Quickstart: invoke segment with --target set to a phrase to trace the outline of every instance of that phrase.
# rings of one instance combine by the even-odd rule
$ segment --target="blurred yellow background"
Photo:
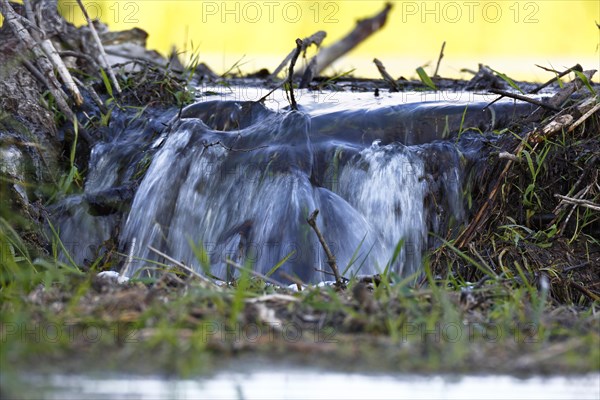
[[[447,42],[440,72],[441,76],[470,77],[459,72],[461,68],[477,69],[477,63],[482,62],[517,79],[546,80],[550,76],[533,64],[562,69],[580,62],[584,68],[600,68],[599,44],[600,34],[596,22],[600,23],[600,0],[486,1],[468,1],[395,1],[386,26],[334,65],[329,73],[344,72],[356,67],[355,74],[372,77],[379,76],[371,59],[379,57],[393,76],[415,77],[415,67],[424,66],[432,74],[443,41]],[[194,51],[216,72],[223,73],[239,61],[241,71],[250,72],[265,67],[272,71],[294,46],[295,37],[303,38],[323,29],[328,34],[323,46],[330,45],[353,28],[356,20],[374,15],[384,7],[384,1],[328,1],[304,0],[286,1],[268,0],[264,1],[136,0],[94,0],[84,2],[92,18],[98,17],[115,30],[139,27],[150,33],[148,45],[165,55],[173,45],[181,50]],[[61,0],[60,11],[70,20],[81,23],[81,14],[74,0]]]

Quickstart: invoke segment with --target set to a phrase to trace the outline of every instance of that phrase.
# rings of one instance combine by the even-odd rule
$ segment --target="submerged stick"
[[[319,212],[318,208],[311,214],[307,220],[308,224],[312,227],[316,234],[320,243],[324,250],[328,258],[327,262],[332,270],[335,277],[336,286],[340,288],[344,287],[342,279],[338,269],[335,257],[331,251],[318,227],[316,223],[316,218]]]

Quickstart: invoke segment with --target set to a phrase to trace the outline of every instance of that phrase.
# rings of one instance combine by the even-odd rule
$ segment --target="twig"
[[[226,264],[227,264],[239,270],[248,272],[249,273],[254,276],[259,278],[266,282],[270,283],[281,288],[286,289],[287,287],[286,285],[258,272],[244,267],[233,261],[228,258],[225,260]]]
[[[600,103],[599,101],[593,108],[588,111],[569,127],[568,132],[572,132],[580,125],[586,120],[590,117],[596,112],[600,110]]]
[[[600,205],[590,201],[581,199],[572,198],[558,194],[553,195],[558,198],[563,202],[570,204],[581,206],[595,210],[600,211]]]
[[[293,56],[290,62],[289,72],[288,74],[287,83],[289,88],[290,98],[290,105],[292,110],[299,110],[294,96],[293,87],[293,79],[294,67],[302,49],[302,40],[298,38],[296,40],[296,51]]]
[[[600,301],[600,296],[599,296],[592,292],[588,289],[581,285],[573,281],[568,281],[569,284],[574,288],[594,301]]]
[[[486,221],[489,216],[488,210],[493,204],[496,198],[501,183],[511,167],[514,161],[510,158],[506,164],[495,183],[487,198],[473,219],[466,228],[466,229],[462,231],[456,241],[456,248],[463,248],[470,240],[476,230]],[[531,132],[528,132],[522,140],[515,152],[515,156],[518,158],[526,143]]]
[[[311,214],[307,220],[308,224],[312,227],[316,234],[320,243],[324,250],[328,259],[327,262],[332,270],[335,277],[336,285],[337,287],[341,288],[345,287],[341,277],[337,266],[335,257],[331,251],[318,227],[316,223],[316,218],[319,212],[318,208]]]
[[[73,96],[75,103],[79,106],[83,103],[83,99],[71,75],[51,41],[46,36],[44,31],[37,27],[35,17],[29,0],[24,0],[23,2],[30,25],[32,29],[30,33],[35,42],[37,42],[45,53],[50,61]]]
[[[41,72],[46,77],[47,88],[55,98],[59,108],[69,119],[73,120],[74,115],[66,102],[68,98],[61,88],[54,74],[52,65],[45,54],[36,43],[27,30],[20,22],[20,16],[14,10],[7,0],[0,0],[0,11],[3,15],[7,24],[8,24],[15,35],[34,55],[37,63]]]
[[[302,51],[306,52],[307,48],[314,43],[318,48],[326,36],[326,32],[322,31],[318,31],[312,35],[302,40],[303,44]],[[294,48],[285,58],[275,70],[269,75],[268,80],[274,80],[277,76],[288,64],[298,49]]]
[[[64,50],[59,52],[60,57],[69,57],[82,58],[88,62],[90,66],[94,66],[95,68],[99,70],[100,68],[97,63],[97,61],[93,59],[93,58],[86,54],[75,51],[69,50]]]
[[[103,114],[106,114],[108,111],[106,107],[97,93],[91,85],[81,82],[78,78],[74,77],[73,76],[73,80],[80,86],[86,89],[95,103]]]
[[[503,96],[523,101],[545,108],[558,112],[560,108],[542,101],[537,100],[529,97],[506,91],[500,89],[496,89],[492,88],[493,89],[489,89],[489,92]]]
[[[304,287],[308,286],[303,282],[303,281],[296,277],[292,276],[284,271],[280,271],[278,274],[279,276],[292,282],[296,284],[298,291],[302,291]]]
[[[171,257],[164,253],[156,249],[149,245],[148,244],[148,249],[153,252],[171,262],[182,269],[189,273],[203,282],[218,287],[216,284],[200,274],[189,267]]]
[[[381,61],[376,58],[373,61],[377,68],[384,81],[390,86],[391,91],[395,92],[399,91],[399,86],[397,82],[389,75]]]
[[[438,73],[441,61],[444,56],[444,51],[446,43],[446,41],[444,41],[441,48],[438,60],[436,66],[435,71],[433,76],[436,77],[438,76]]]
[[[566,217],[561,224],[558,230],[558,232],[563,232],[569,221],[577,206],[576,204],[571,204],[573,205],[568,213]],[[591,183],[585,187],[577,193],[572,197],[570,198],[578,199],[586,195],[592,187]],[[562,205],[565,202],[561,201],[558,205]],[[558,214],[556,218],[554,219],[558,219]]]
[[[555,107],[559,107],[566,101],[570,98],[571,95],[581,88],[584,84],[582,80],[578,76],[570,82],[564,85],[562,89],[561,89],[550,98],[546,103]],[[538,109],[529,116],[524,122],[527,123],[537,121],[543,116],[543,110]],[[591,81],[592,77],[598,71],[594,70],[589,70],[581,72],[587,79]]]
[[[104,48],[96,30],[81,0],[76,0],[83,13],[84,16],[87,22],[93,38],[98,48],[100,55],[99,60],[101,65],[106,71],[117,93],[121,93],[121,89],[119,84],[113,71],[108,61]]]
[[[317,64],[316,62],[316,58],[313,57],[306,68],[301,80],[299,87],[301,89],[303,89],[308,88],[313,79],[316,74],[316,68]]]
[[[557,74],[556,76],[545,83],[538,86],[529,92],[531,94],[536,94],[541,90],[555,82],[562,77],[572,72],[572,71],[576,71],[583,72],[582,66],[578,64],[560,73],[558,71],[552,70],[542,66],[536,64],[536,66],[547,71],[553,72]]]

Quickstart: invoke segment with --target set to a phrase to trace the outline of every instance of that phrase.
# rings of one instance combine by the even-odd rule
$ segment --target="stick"
[[[301,89],[308,88],[313,79],[316,74],[316,59],[313,57],[306,68],[302,77],[299,87]]]
[[[562,89],[561,89],[548,100],[548,104],[553,106],[558,107],[562,104],[574,93],[581,88],[584,84],[582,80],[578,76],[570,82],[564,85]],[[539,109],[534,112],[524,121],[525,123],[537,121],[543,116],[543,110]],[[595,73],[598,72],[595,70],[588,70],[581,73],[590,81]]]
[[[384,81],[390,86],[391,91],[395,92],[399,91],[399,86],[397,82],[389,75],[381,61],[376,58],[373,61],[377,68]]]
[[[581,206],[595,210],[600,211],[600,205],[587,200],[572,198],[558,194],[555,194],[554,196],[561,199],[561,201],[570,204]]]
[[[392,7],[392,3],[386,3],[384,9],[373,17],[358,21],[354,29],[342,39],[330,46],[322,48],[314,58],[316,58],[315,75],[319,74],[326,68],[339,58],[347,53],[383,27],[386,23],[387,17]],[[304,69],[300,69],[297,73],[300,75],[304,74]]]
[[[557,112],[561,109],[555,106],[535,99],[525,96],[498,89],[491,88],[493,89],[489,89],[489,92],[503,96],[523,101],[542,107],[549,109]]]
[[[89,134],[79,122],[67,102],[68,97],[62,89],[54,73],[52,64],[49,60],[47,55],[40,48],[27,30],[19,21],[23,18],[14,11],[8,0],[0,0],[0,11],[14,34],[27,49],[33,53],[36,62],[39,68],[39,74],[32,73],[38,80],[42,77],[45,86],[55,99],[57,107],[65,116],[70,121],[77,123],[79,132],[90,147],[95,143]],[[31,71],[36,70],[31,63],[23,58],[22,61],[26,68]]]
[[[433,77],[438,77],[438,72],[441,61],[444,56],[444,51],[446,43],[446,41],[444,41],[442,45],[437,63]]]
[[[32,37],[41,47],[67,87],[71,93],[77,106],[83,105],[83,98],[72,77],[66,66],[52,43],[46,36],[44,31],[36,26],[36,20],[29,0],[22,0],[26,11],[27,18],[31,23],[32,30],[30,33]]]
[[[211,285],[218,286],[208,279],[195,271],[191,268],[176,260],[164,253],[156,249],[149,245],[148,244],[148,249],[153,252],[164,258],[202,281]]]
[[[282,278],[287,279],[292,282],[296,284],[298,291],[302,291],[304,287],[308,286],[298,278],[286,273],[285,271],[280,271],[279,274]]]
[[[306,52],[307,48],[314,43],[319,48],[326,35],[326,31],[318,31],[312,35],[302,40],[303,44],[302,51]],[[288,64],[294,55],[297,49],[293,49],[285,58],[275,70],[269,75],[268,80],[274,80],[277,76]]]
[[[290,97],[290,105],[292,110],[299,110],[294,96],[293,87],[293,79],[294,67],[302,48],[302,44],[303,44],[301,39],[297,38],[296,41],[296,51],[293,56],[290,62],[289,73],[288,72],[287,84],[289,85]]]
[[[109,64],[104,48],[96,30],[81,0],[76,0],[83,13],[84,16],[87,22],[93,38],[98,48],[100,55],[99,60],[101,65],[106,71],[117,93],[121,93],[121,89],[112,68]]]
[[[597,103],[593,108],[588,111],[569,127],[568,131],[569,133],[573,131],[581,124],[590,117],[596,112],[600,110],[600,103]]]
[[[47,88],[55,98],[58,106],[61,111],[71,119],[74,115],[66,103],[67,97],[54,76],[53,67],[46,55],[39,47],[26,29],[19,21],[20,17],[14,10],[7,0],[0,0],[0,12],[4,15],[6,24],[7,23],[15,35],[25,46],[29,50],[34,54],[37,63],[41,72],[45,76],[47,84]]]
[[[560,78],[568,74],[573,71],[576,71],[583,72],[583,70],[580,64],[576,64],[576,65],[560,73],[557,72],[559,71],[552,70],[536,64],[536,66],[547,71],[553,72],[557,74],[557,76],[556,76],[545,83],[538,86],[528,93],[533,94],[537,93],[544,88],[548,86],[559,79]]]
[[[344,287],[336,262],[335,257],[331,251],[318,227],[316,223],[316,218],[320,210],[316,209],[309,217],[307,220],[308,224],[312,227],[316,234],[320,243],[322,246],[328,258],[327,262],[332,270],[335,277],[336,286],[340,288]]]
[[[270,283],[276,286],[280,287],[284,289],[288,287],[282,283],[275,280],[265,275],[253,270],[244,267],[233,261],[228,258],[225,260],[226,264],[227,264],[239,270],[247,272],[254,276],[259,278],[266,282]]]

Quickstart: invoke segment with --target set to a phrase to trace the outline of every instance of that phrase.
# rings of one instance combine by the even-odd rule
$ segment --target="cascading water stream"
[[[395,102],[391,95],[387,100],[340,101],[329,105],[304,100],[299,111],[273,110],[257,102],[234,101],[204,101],[190,106],[171,122],[169,131],[156,141],[152,161],[136,191],[129,211],[122,219],[119,239],[121,248],[132,256],[124,263],[123,273],[129,276],[150,276],[158,266],[145,260],[163,261],[147,247],[153,247],[202,272],[197,250],[201,248],[208,254],[211,274],[225,280],[232,278],[232,272],[225,262],[228,258],[241,264],[247,263],[264,274],[285,257],[289,257],[280,269],[307,282],[328,281],[326,257],[305,218],[314,210],[319,208],[318,226],[329,243],[340,267],[347,275],[379,273],[387,266],[397,246],[402,248],[390,268],[405,276],[420,270],[422,253],[440,242],[434,235],[445,236],[450,226],[465,222],[463,199],[466,172],[484,137],[478,133],[462,133],[468,128],[488,132],[531,110],[529,106],[507,101],[498,103],[483,112],[484,102]],[[95,170],[91,172],[86,191],[93,180],[97,190],[109,190],[129,179],[110,174],[131,169],[131,161],[127,168],[105,147],[116,146],[117,141],[94,150]],[[57,219],[64,239],[77,237],[76,226],[85,220],[88,231],[93,230],[91,220],[105,218],[107,224],[118,224],[113,214],[91,217],[87,209],[76,206],[71,219]],[[100,234],[87,236],[97,241],[106,240],[108,227],[104,227]],[[463,136],[459,141],[456,135],[460,130]]]

